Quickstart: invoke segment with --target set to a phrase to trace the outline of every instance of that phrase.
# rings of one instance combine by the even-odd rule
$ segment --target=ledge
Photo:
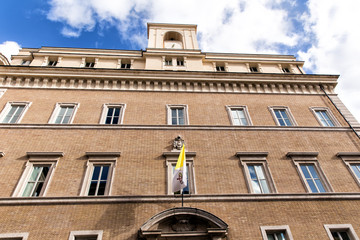
[[[360,152],[340,152],[336,154],[336,156],[341,158],[342,160],[347,161],[360,161]]]
[[[137,196],[103,196],[91,197],[87,196],[79,197],[81,196],[73,197],[42,197],[24,198],[20,197],[12,198],[0,198],[0,206],[7,205],[57,205],[80,204],[110,204],[133,203],[157,203],[161,202],[170,203],[177,203],[181,204],[181,198],[167,195],[157,195],[141,196],[135,195]],[[360,200],[360,193],[305,193],[301,194],[239,194],[217,195],[193,195],[189,197],[184,196],[184,200],[185,206],[187,203],[200,202],[253,202],[260,201],[258,202],[280,201],[323,201],[346,200]]]
[[[90,157],[88,158],[95,157],[110,157],[108,158],[119,157],[121,154],[121,152],[86,152],[86,156]]]
[[[268,152],[237,152],[235,155],[235,156],[240,158],[243,157],[260,158],[266,158],[268,154]]]
[[[163,152],[163,156],[166,157],[178,157],[180,153],[180,151],[176,152]],[[196,152],[185,152],[186,157],[194,157],[196,156]]]
[[[326,127],[316,126],[312,127],[294,126],[287,127],[281,126],[247,126],[215,125],[184,125],[180,126],[178,125],[174,126],[166,125],[115,125],[93,124],[22,124],[6,124],[0,123],[0,129],[76,129],[89,130],[93,129],[98,130],[207,130],[205,131],[212,130],[216,131],[218,130],[241,131],[302,131],[310,131],[333,132],[352,132],[351,127]]]
[[[65,156],[63,152],[27,152],[27,156],[30,158],[44,158],[48,157],[57,158]]]
[[[318,152],[288,152],[286,155],[286,156],[291,158],[296,157],[305,157],[307,158],[312,157],[316,157],[318,156]]]

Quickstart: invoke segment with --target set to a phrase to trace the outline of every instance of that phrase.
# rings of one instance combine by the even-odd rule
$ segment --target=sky
[[[296,56],[298,60],[305,61],[304,69],[307,73],[318,74],[340,74],[336,92],[355,117],[360,121],[360,103],[359,99],[360,85],[360,24],[360,0],[225,0],[221,1],[209,0],[93,0],[2,0],[0,11],[0,52],[9,58],[18,52],[20,47],[35,48],[46,46],[135,50],[146,49],[147,43],[146,22],[163,23],[181,23],[198,25],[198,38],[200,49],[205,52],[253,53],[288,54]]]

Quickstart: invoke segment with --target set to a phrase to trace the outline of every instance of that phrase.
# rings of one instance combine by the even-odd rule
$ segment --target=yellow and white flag
[[[173,173],[172,190],[173,192],[177,192],[179,191],[187,186],[187,181],[186,162],[185,149],[185,145],[183,144],[177,163]]]

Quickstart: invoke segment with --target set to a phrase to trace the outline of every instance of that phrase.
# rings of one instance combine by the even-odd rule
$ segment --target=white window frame
[[[352,240],[359,240],[359,238],[356,233],[354,229],[351,224],[324,224],[324,227],[328,236],[330,240],[334,240],[333,236],[332,236],[331,232],[340,231],[346,231],[351,239]]]
[[[310,110],[313,114],[320,125],[320,126],[325,127],[330,127],[332,126],[324,126],[320,119],[318,117],[316,113],[316,111],[325,111],[329,118],[332,122],[334,126],[333,127],[337,127],[341,126],[340,124],[335,117],[330,109],[326,107],[309,107]]]
[[[0,89],[0,98],[4,95],[7,89]]]
[[[360,152],[340,152],[336,154],[338,155],[336,156],[340,157],[348,169],[358,186],[360,187],[360,179],[353,170],[352,167],[352,165],[360,165]]]
[[[21,238],[23,240],[27,240],[29,235],[29,233],[28,232],[24,232],[22,233],[8,233],[0,234],[0,240],[3,239],[8,239],[6,240],[13,239],[17,239]]]
[[[102,240],[103,236],[103,230],[84,230],[82,231],[71,231],[69,236],[68,240],[74,240],[77,238],[75,237],[90,236],[97,236],[97,240]]]
[[[251,126],[253,125],[249,114],[247,106],[235,105],[227,105],[226,107],[225,105],[228,114],[231,125],[236,126]],[[232,110],[243,110],[245,117],[247,121],[248,125],[235,125],[234,122],[232,114]]]
[[[63,152],[26,152],[29,159],[26,164],[24,170],[12,195],[12,197],[22,197],[24,191],[26,187],[28,181],[32,173],[35,166],[41,166],[46,165],[50,166],[47,178],[43,185],[43,188],[39,197],[46,196],[50,184],[54,174],[55,169],[57,165],[59,158],[63,156]]]
[[[16,121],[15,123],[20,123],[23,118],[25,115],[25,114],[29,108],[31,106],[32,102],[7,102],[0,114],[0,123],[2,123],[2,122],[14,104],[15,105],[23,105],[24,107],[24,108],[19,117]],[[11,124],[9,123],[3,123],[6,124]]]
[[[48,122],[50,124],[56,124],[55,122],[58,115],[61,109],[61,107],[74,107],[74,110],[70,118],[68,123],[65,124],[71,124],[72,124],[77,111],[80,106],[80,103],[56,103],[52,114]],[[59,124],[61,124],[60,122]],[[66,123],[62,123],[64,124]]]
[[[307,193],[312,193],[321,194],[321,192],[312,192],[310,187],[307,182],[305,177],[301,169],[301,165],[313,165],[316,171],[325,190],[325,193],[329,192],[333,192],[333,189],[328,179],[323,171],[317,158],[318,154],[318,152],[287,152],[286,156],[291,158],[296,169],[299,175],[303,185]]]
[[[281,232],[285,232],[285,236],[287,240],[292,240],[294,239],[290,230],[289,226],[287,225],[282,225],[278,226],[260,226],[262,236],[263,240],[268,240],[267,234],[270,233],[270,234],[272,233]]]
[[[166,105],[167,115],[167,124],[169,125],[176,126],[180,126],[189,125],[188,107],[188,105],[184,104],[168,104]],[[173,125],[172,122],[172,109],[180,109],[178,108],[183,108],[184,110],[184,124],[182,125]]]
[[[99,165],[110,165],[109,169],[107,182],[105,191],[104,195],[100,195],[103,196],[107,196],[111,195],[112,185],[114,177],[115,169],[117,162],[118,157],[120,157],[121,152],[86,152],[87,158],[88,156],[87,166],[83,180],[82,187],[80,192],[80,196],[88,196],[89,189],[94,168],[94,166]],[[97,197],[97,195],[96,195],[92,197]]]
[[[242,166],[245,179],[249,192],[253,194],[266,194],[277,193],[277,191],[271,172],[268,164],[266,158],[268,154],[268,152],[237,152],[236,155],[239,158],[241,166]],[[268,187],[270,192],[268,193],[255,193],[255,192],[251,183],[251,177],[248,168],[249,165],[261,165],[265,175]]]
[[[289,107],[285,106],[268,106],[268,108],[277,126],[286,127],[298,126],[295,120],[295,119],[292,114]],[[289,120],[291,124],[290,126],[281,126],[276,116],[275,111],[276,110],[285,110],[286,113]]]
[[[123,124],[124,115],[126,107],[126,104],[118,103],[120,104],[112,103],[106,103],[108,104],[103,104],[102,109],[102,111],[99,124],[112,125],[118,125]],[[108,110],[110,108],[120,108],[120,113],[119,120],[118,124],[105,124]]]
[[[180,151],[174,151],[172,152],[164,152],[163,155],[166,159],[165,166],[166,166],[167,180],[167,185],[166,189],[167,195],[173,195],[174,193],[172,190],[173,168],[174,165],[175,167],[180,153]],[[186,163],[188,166],[189,171],[187,174],[188,181],[189,185],[189,195],[196,194],[195,170],[194,169],[194,157],[196,156],[196,152],[185,152],[186,159]]]

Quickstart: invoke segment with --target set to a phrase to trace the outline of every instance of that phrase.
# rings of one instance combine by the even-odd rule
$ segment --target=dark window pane
[[[89,188],[89,192],[88,195],[91,196],[95,195],[97,184],[97,182],[96,181],[92,181]]]
[[[111,117],[113,113],[113,108],[108,108],[108,112],[109,113],[106,115]]]
[[[43,182],[38,182],[38,183],[32,196],[40,196],[41,191],[43,186]]]
[[[111,124],[112,117],[111,119],[111,117],[107,117],[106,120],[105,124]]]
[[[98,180],[99,179],[99,175],[101,167],[102,166],[95,166],[93,172],[92,180]]]
[[[119,120],[119,117],[114,117],[113,120],[112,124],[118,124]]]
[[[109,166],[103,166],[103,172],[102,170],[101,180],[107,180],[108,174]]]
[[[106,181],[100,181],[97,195],[104,195],[105,191],[106,183]]]
[[[115,108],[115,111],[114,116],[117,116],[117,118],[120,114],[120,108]]]

